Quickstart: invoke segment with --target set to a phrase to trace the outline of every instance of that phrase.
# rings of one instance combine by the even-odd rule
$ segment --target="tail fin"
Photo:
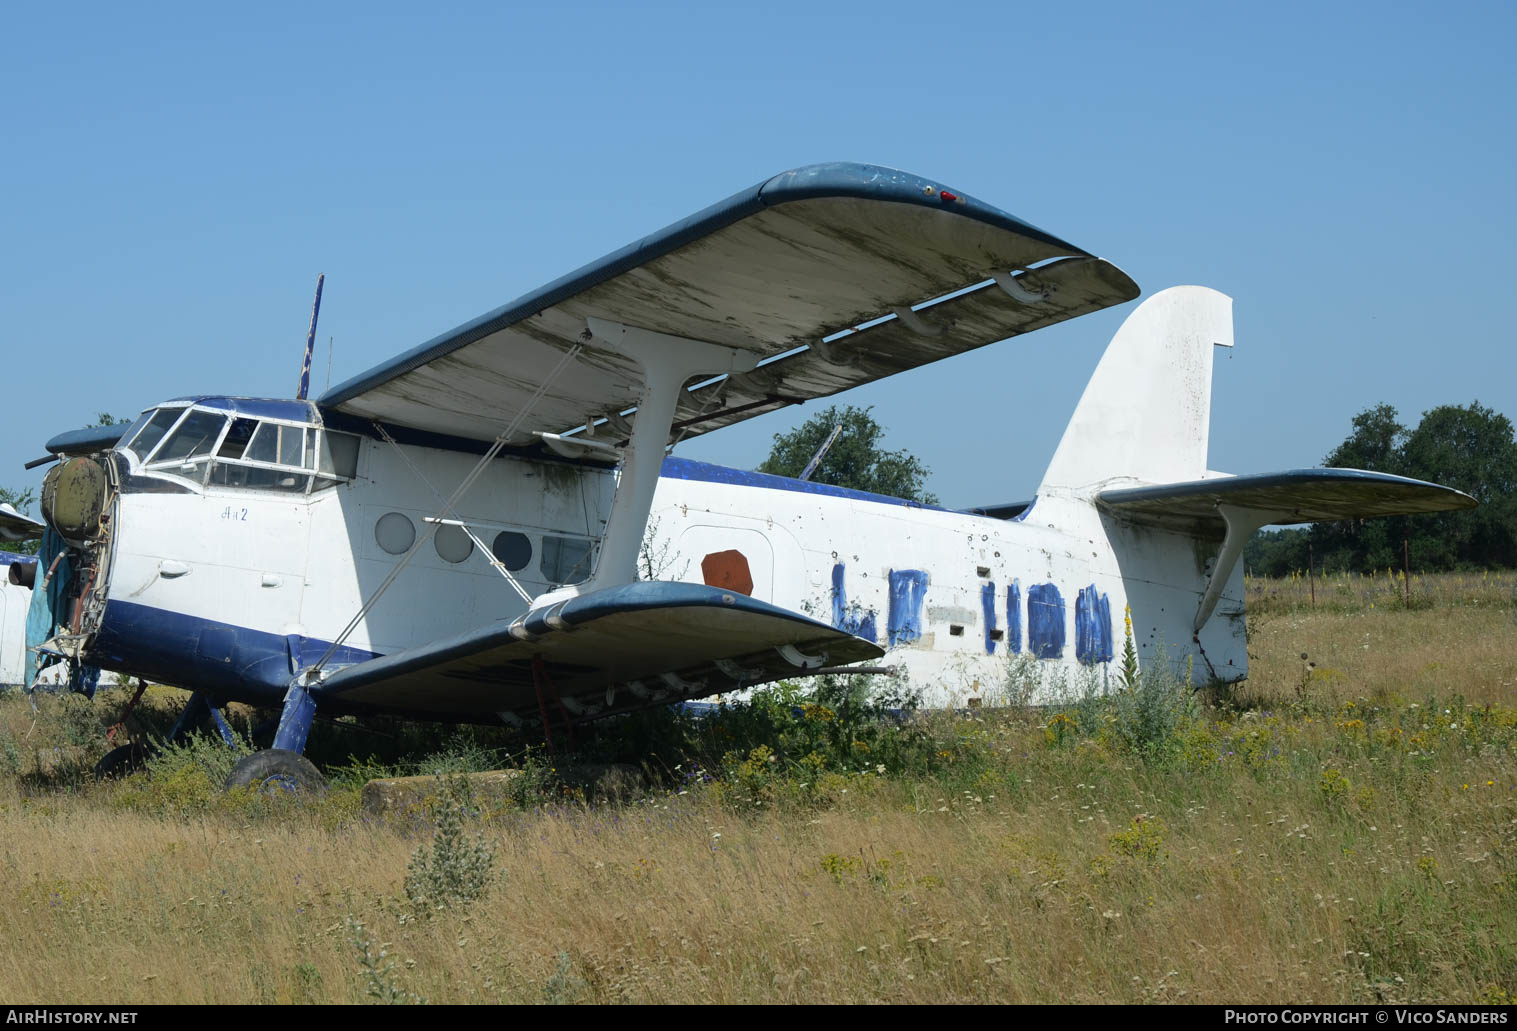
[[[1039,493],[1050,488],[1083,491],[1120,480],[1160,483],[1201,479],[1207,472],[1213,345],[1233,346],[1232,298],[1209,288],[1182,285],[1154,294],[1133,311],[1116,333],[1087,386],[1049,466]]]

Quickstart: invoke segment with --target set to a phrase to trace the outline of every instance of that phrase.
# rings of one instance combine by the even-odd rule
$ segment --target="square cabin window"
[[[551,535],[545,535],[542,539],[542,549],[540,569],[546,581],[557,584],[576,583],[584,580],[590,574],[591,542],[585,539]]]

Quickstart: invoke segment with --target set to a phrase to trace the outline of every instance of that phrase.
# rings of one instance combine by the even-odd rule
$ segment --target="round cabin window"
[[[384,514],[377,522],[375,532],[376,541],[383,550],[392,555],[403,555],[412,547],[416,538],[415,526],[406,515],[396,512]]]
[[[464,562],[472,554],[473,542],[461,527],[447,525],[440,527],[434,538],[434,545],[438,555],[446,561],[455,564]]]
[[[530,539],[522,533],[510,531],[502,531],[496,535],[492,543],[492,551],[495,557],[499,561],[510,571],[515,572],[522,570],[530,563],[533,551]]]

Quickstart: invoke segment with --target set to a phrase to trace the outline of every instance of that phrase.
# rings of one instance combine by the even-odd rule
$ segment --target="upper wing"
[[[866,165],[829,163],[783,173],[331,389],[319,403],[350,415],[474,439],[494,439],[545,382],[552,381],[512,440],[527,443],[532,432],[562,432],[608,416],[619,434],[622,415],[637,404],[643,385],[639,369],[623,355],[586,336],[587,317],[750,351],[766,360],[756,370],[699,386],[688,395],[673,429],[685,437],[869,381],[1137,297],[1137,285],[1115,267],[1004,212],[909,173]],[[555,377],[550,376],[565,352],[578,342],[585,350]]]
[[[577,717],[597,716],[747,687],[821,668],[881,657],[879,646],[799,614],[736,593],[701,585],[646,581],[604,589],[480,629],[338,670],[315,690],[320,697],[348,705],[461,716],[507,713],[537,714],[540,706],[563,705]],[[541,658],[540,674],[533,675],[536,658]]]
[[[1218,522],[1218,505],[1254,510],[1270,517],[1267,524],[1280,525],[1404,514],[1418,514],[1476,507],[1475,499],[1452,488],[1391,474],[1349,469],[1320,468],[1274,473],[1224,477],[1101,492],[1097,500],[1103,508],[1140,520],[1164,525],[1185,527]]]
[[[20,513],[9,503],[0,503],[0,541],[14,542],[41,538],[45,527],[43,523]]]

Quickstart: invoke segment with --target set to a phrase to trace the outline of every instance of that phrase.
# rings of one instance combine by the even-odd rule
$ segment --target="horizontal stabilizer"
[[[1258,525],[1282,525],[1406,514],[1420,514],[1476,507],[1476,499],[1452,488],[1396,475],[1352,469],[1320,468],[1235,476],[1105,491],[1098,495],[1098,503],[1108,511],[1141,521],[1171,527],[1189,527],[1220,523],[1219,505],[1256,513]]]
[[[544,706],[559,720],[558,705],[578,720],[728,691],[884,655],[877,645],[809,618],[740,594],[702,585],[644,582],[604,589],[447,639],[344,668],[324,680],[316,695],[344,704],[462,716],[514,713],[536,719]],[[534,659],[541,658],[541,678],[534,671]]]
[[[11,542],[40,539],[45,528],[44,523],[19,513],[10,503],[0,503],[0,541]]]

